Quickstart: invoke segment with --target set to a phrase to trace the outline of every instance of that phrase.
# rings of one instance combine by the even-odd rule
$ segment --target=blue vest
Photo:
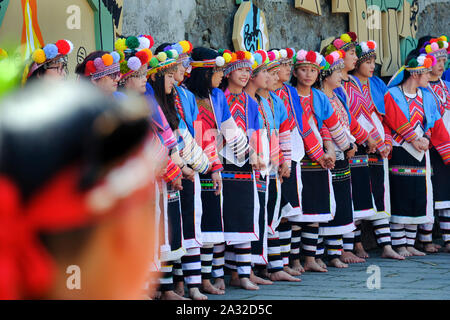
[[[302,115],[303,111],[302,107],[300,103],[300,98],[295,88],[289,85],[285,84],[288,90],[289,99],[289,103],[292,109],[292,110],[296,124],[300,131],[300,134],[303,135],[303,128]]]
[[[318,129],[320,130],[321,129],[323,125],[323,121],[324,121],[330,118],[334,112],[334,110],[330,103],[329,99],[324,93],[319,90],[312,88],[312,96],[313,110],[318,123]]]
[[[441,118],[436,102],[435,97],[428,90],[423,88],[418,88],[422,90],[423,106],[425,115],[424,124],[424,130],[425,132],[432,128],[437,120]],[[408,120],[410,120],[410,113],[409,106],[405,97],[403,93],[399,87],[393,87],[388,90],[388,92],[394,100],[396,104],[401,110]]]
[[[181,104],[183,108],[184,112],[184,117],[185,117],[184,121],[192,136],[195,137],[194,122],[197,118],[198,114],[198,108],[196,100],[194,94],[187,89],[183,87],[175,86],[175,88],[180,98]]]

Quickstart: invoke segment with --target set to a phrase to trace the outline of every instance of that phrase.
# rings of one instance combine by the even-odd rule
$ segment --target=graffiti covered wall
[[[402,63],[406,54],[415,44],[416,39],[427,33],[438,36],[449,32],[450,18],[450,0],[252,0],[253,4],[265,14],[269,43],[272,48],[290,47],[320,50],[321,42],[352,29],[357,30],[360,40],[375,39],[378,43],[378,63],[387,61],[381,72],[387,76]],[[245,0],[127,0],[124,9],[124,33],[129,34],[149,33],[154,36],[156,43],[175,41],[186,38],[196,46],[202,45],[217,48],[235,48],[233,36],[234,17]],[[254,32],[250,32],[248,38],[253,38]]]

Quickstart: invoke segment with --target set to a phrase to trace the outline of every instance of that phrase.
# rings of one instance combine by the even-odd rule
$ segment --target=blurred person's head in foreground
[[[155,162],[149,140],[148,108],[139,100],[124,104],[105,97],[93,87],[82,83],[56,82],[50,85],[37,82],[0,101],[0,299],[138,299],[147,277],[152,251],[154,202],[153,179]],[[78,276],[80,288],[70,289],[71,275]],[[78,283],[72,276],[73,284]]]
[[[106,95],[111,96],[117,91],[119,81],[121,77],[120,64],[121,57],[119,53],[115,51],[111,52],[103,51],[96,51],[91,53],[85,58],[83,62],[77,65],[75,72],[81,79],[89,80]]]
[[[26,63],[22,79],[22,84],[24,85],[40,79],[49,78],[59,80],[65,79],[67,75],[67,71],[68,55],[73,51],[74,45],[68,40],[59,40],[55,43],[46,44],[43,48],[36,49],[31,55],[28,62]]]

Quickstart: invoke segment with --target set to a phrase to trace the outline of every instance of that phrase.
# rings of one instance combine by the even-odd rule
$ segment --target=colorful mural
[[[238,10],[235,15],[234,19],[233,34],[232,38],[233,44],[235,50],[244,50],[253,52],[260,49],[269,50],[270,48],[269,37],[264,12],[254,5],[252,1],[243,1],[240,5]]]
[[[113,50],[115,37],[121,33],[122,27],[122,12],[123,0],[15,0],[0,0],[0,40],[9,44],[22,45],[21,55],[28,56],[33,50],[46,44],[61,39],[69,39],[75,44],[74,53],[69,58],[69,69],[73,70],[76,64],[83,60],[88,53],[97,50]]]

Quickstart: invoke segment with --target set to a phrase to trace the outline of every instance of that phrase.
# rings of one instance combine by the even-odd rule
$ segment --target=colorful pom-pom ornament
[[[57,48],[59,53],[65,55],[69,53],[70,51],[70,45],[67,41],[63,40],[58,40],[55,44]]]
[[[333,63],[340,59],[340,55],[338,51],[335,51],[330,54],[333,59]]]
[[[425,57],[424,55],[421,55],[417,57],[417,60],[418,66],[422,66],[424,65]]]
[[[414,58],[410,60],[408,64],[409,67],[412,68],[416,68],[418,65],[418,61]]]
[[[226,63],[230,63],[232,58],[231,54],[226,52],[224,54],[223,52],[223,57]]]
[[[58,54],[58,48],[53,44],[47,44],[43,49],[45,53],[47,60],[55,58]]]
[[[148,48],[151,49],[149,48],[153,47],[154,43],[154,40],[152,36],[150,35],[143,35],[141,36],[147,38],[150,42],[150,44]]]
[[[94,65],[96,69],[97,70],[104,69],[105,66],[102,58],[100,57],[99,57],[94,60]]]
[[[225,60],[222,56],[218,56],[217,58],[216,56],[216,66],[221,67],[223,67],[225,64]]]
[[[273,51],[269,51],[268,53],[268,57],[270,61],[274,61],[276,58],[275,53]]]
[[[360,47],[362,51],[362,52],[367,53],[370,49],[367,43],[366,42],[362,42],[360,43]]]
[[[311,51],[309,51],[306,56],[306,60],[312,63],[314,63],[316,60],[316,56],[315,52]]]
[[[375,50],[376,48],[376,43],[373,41],[369,41],[368,40],[367,45],[370,50]]]
[[[127,49],[126,40],[127,39],[122,38],[118,39],[115,43],[115,49],[118,51],[125,51]]]
[[[131,71],[126,61],[122,61],[124,62],[120,63],[120,70],[121,74],[126,74]]]
[[[352,41],[352,39],[349,34],[345,33],[347,34],[342,34],[340,38],[343,42],[348,43]]]
[[[244,60],[245,58],[245,52],[243,51],[237,51],[236,53],[238,61],[239,60]]]
[[[316,54],[316,64],[320,65],[321,64],[323,60],[323,56],[320,54]]]
[[[432,51],[436,51],[439,50],[439,46],[437,42],[435,42],[430,45],[432,50]]]
[[[246,60],[250,60],[252,56],[251,52],[247,51],[245,51],[245,58]]]
[[[332,53],[332,52],[337,50],[337,48],[333,45],[332,44],[328,46],[326,50],[325,55],[328,55]]]
[[[263,61],[263,58],[260,53],[255,53],[253,56],[257,65],[261,65]]]
[[[129,49],[135,49],[139,47],[140,43],[137,37],[131,36],[126,39],[126,44]]]
[[[284,59],[288,57],[288,54],[286,49],[281,49],[280,51],[280,55],[282,59]]]
[[[120,54],[118,52],[114,51],[109,55],[111,55],[113,59],[113,63],[118,63],[121,59]]]
[[[191,47],[189,42],[185,40],[181,41],[179,43],[181,46],[183,51],[181,52],[185,53],[188,53],[190,51],[190,47]]]
[[[69,44],[70,48],[69,52],[67,53],[69,54],[73,51],[74,47],[73,43],[69,40],[65,39],[65,41]]]
[[[177,51],[180,56],[183,52],[183,49],[181,45],[178,43],[177,43],[173,45],[172,48]]]
[[[123,51],[116,51],[120,56],[120,60],[118,61],[124,61],[125,59],[125,55]]]
[[[152,68],[154,68],[158,66],[159,62],[158,58],[157,57],[153,57],[150,59],[149,66]]]
[[[143,51],[138,51],[140,52],[137,52],[135,56],[140,60],[142,66],[143,65],[144,65],[148,63],[149,59],[149,57],[147,53]]]
[[[340,39],[337,39],[333,41],[333,45],[337,48],[341,48],[345,43],[342,39],[338,38]]]
[[[426,53],[428,53],[432,52],[432,48],[431,45],[427,45],[425,48]]]
[[[142,65],[141,60],[137,57],[132,57],[128,60],[127,65],[130,69],[134,71],[138,71],[141,67]]]
[[[92,74],[96,72],[96,68],[94,64],[94,61],[91,60],[86,63],[85,70],[85,74],[86,76],[90,76]]]
[[[297,52],[296,60],[299,61],[304,61],[306,59],[307,51],[306,51],[302,49]]]
[[[152,57],[153,55],[152,51],[148,48],[146,48],[142,50],[141,51],[146,53],[148,57],[147,62],[148,63]]]
[[[157,54],[157,59],[161,62],[163,62],[167,60],[167,54],[165,52],[161,52]]]
[[[260,54],[262,58],[262,63],[266,62],[268,57],[267,54],[268,53],[264,50],[256,50],[258,51],[254,51]]]
[[[141,37],[138,38],[139,42],[139,47],[136,49],[141,50],[147,48],[151,47],[150,46],[150,40],[146,38],[141,36]]]
[[[295,54],[295,50],[292,48],[287,48],[286,50],[288,54],[288,56],[286,56],[290,59],[293,58],[294,54]]]
[[[110,66],[112,65],[114,61],[113,57],[109,54],[105,54],[102,56],[102,60],[105,66]]]
[[[431,59],[431,66],[434,66],[437,62],[436,57],[433,55],[428,55],[427,54],[426,59]]]
[[[347,33],[349,36],[352,42],[355,42],[357,39],[357,34],[354,32],[351,31]]]
[[[42,49],[37,49],[32,55],[32,57],[33,61],[37,63],[37,64],[41,64],[45,62],[46,60],[46,55],[44,50]]]
[[[333,56],[331,55],[327,55],[325,58],[328,64],[331,64],[329,65],[333,64],[334,60]]]

